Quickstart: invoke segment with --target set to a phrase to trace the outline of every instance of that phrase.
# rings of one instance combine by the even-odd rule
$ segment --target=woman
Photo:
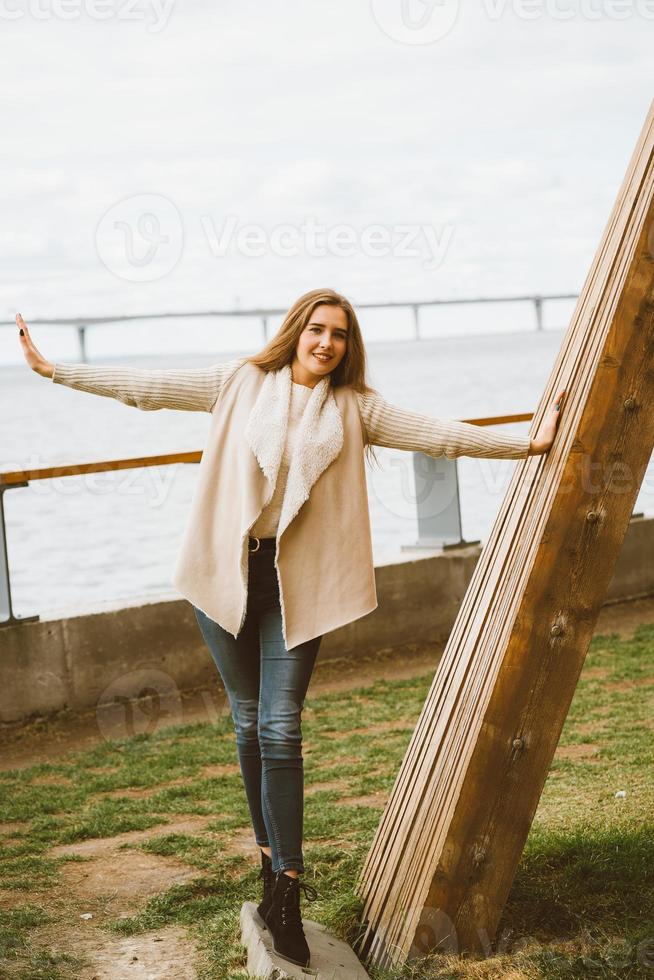
[[[316,289],[297,299],[278,331],[259,354],[199,369],[154,371],[48,363],[38,352],[20,315],[16,316],[26,361],[37,373],[80,390],[115,398],[144,410],[171,408],[209,411],[211,419],[186,532],[173,578],[175,586],[192,603],[199,627],[224,683],[234,723],[238,755],[255,836],[261,850],[263,897],[257,911],[272,933],[275,952],[291,962],[308,967],[310,955],[300,916],[300,889],[313,901],[316,890],[298,879],[302,872],[303,780],[301,710],[323,634],[371,612],[377,606],[363,454],[375,445],[427,452],[431,455],[521,458],[549,450],[560,418],[556,402],[551,406],[535,438],[502,434],[464,423],[425,416],[392,406],[367,384],[364,343],[355,311],[345,298],[331,289]]]

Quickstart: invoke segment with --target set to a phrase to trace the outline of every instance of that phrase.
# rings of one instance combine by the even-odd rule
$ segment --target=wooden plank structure
[[[487,955],[494,950],[496,932],[553,757],[654,444],[654,106],[653,102],[531,428],[534,433],[556,393],[567,390],[555,442],[547,454],[517,462],[504,502],[478,562],[357,883],[364,907],[357,951],[366,964],[389,968],[434,950]]]

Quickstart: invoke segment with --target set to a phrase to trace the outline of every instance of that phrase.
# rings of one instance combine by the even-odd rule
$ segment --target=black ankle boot
[[[285,960],[308,968],[310,960],[310,952],[303,929],[300,908],[300,890],[304,890],[306,898],[311,902],[318,897],[315,888],[279,870],[276,876],[271,902],[265,920],[273,940],[273,951]]]
[[[272,860],[262,849],[261,854],[261,861],[262,865],[259,878],[263,880],[263,897],[256,909],[255,917],[258,918],[259,924],[266,929],[265,916],[270,906],[272,898],[272,894],[275,882],[275,874],[273,871]]]

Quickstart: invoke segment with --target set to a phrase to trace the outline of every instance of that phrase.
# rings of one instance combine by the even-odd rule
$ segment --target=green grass
[[[76,957],[64,954],[54,954],[47,951],[32,949],[29,941],[30,931],[51,921],[45,910],[37,905],[27,903],[19,907],[0,913],[0,976],[4,977],[3,964],[20,963],[21,971],[18,975],[31,980],[57,980],[74,976],[74,972],[83,962]]]
[[[426,956],[395,972],[369,969],[375,980],[421,980],[425,978],[544,978],[654,978],[654,626],[646,626],[626,642],[613,635],[594,637],[562,736],[498,930],[498,948],[489,957]],[[19,896],[11,911],[0,912],[0,975],[32,980],[66,980],[77,976],[83,959],[48,951],[33,940],[43,926],[77,929],[78,906],[60,885],[63,863],[89,859],[73,855],[53,856],[51,847],[157,827],[146,840],[125,842],[120,848],[181,860],[198,872],[195,879],[142,902],[135,915],[110,920],[104,928],[119,936],[135,935],[174,924],[186,928],[201,953],[200,980],[244,976],[238,917],[242,901],[259,898],[258,865],[230,850],[230,833],[250,826],[240,773],[203,777],[202,767],[237,762],[231,717],[223,715],[214,723],[180,726],[122,741],[104,741],[90,750],[24,770],[0,772],[0,822],[21,821],[23,826],[0,837],[0,888]],[[305,878],[318,888],[319,901],[304,906],[304,914],[323,923],[351,943],[359,931],[361,902],[352,889],[378,823],[382,807],[342,805],[341,796],[364,796],[391,788],[432,679],[430,675],[307,698],[303,715],[306,786],[338,780],[344,787],[320,789],[305,797]],[[166,832],[165,823],[190,815],[206,816],[207,827],[198,833]],[[136,788],[148,792],[142,799],[126,795],[103,799],[96,794]],[[386,723],[393,725],[384,731],[353,732]],[[189,781],[179,787],[164,785],[181,777]]]

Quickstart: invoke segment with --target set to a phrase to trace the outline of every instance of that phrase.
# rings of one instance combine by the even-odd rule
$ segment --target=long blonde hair
[[[344,296],[330,288],[313,289],[299,297],[290,308],[277,332],[257,354],[249,356],[247,360],[267,372],[281,369],[292,362],[300,336],[308,323],[316,307],[323,305],[337,306],[345,312],[348,323],[348,331],[346,351],[342,359],[330,375],[332,387],[347,386],[362,394],[377,392],[367,382],[367,360],[361,329],[353,306]],[[371,446],[366,444],[366,453],[369,460],[378,461]]]
[[[326,288],[311,290],[298,298],[290,308],[277,332],[260,352],[246,359],[266,371],[278,370],[290,363],[293,359],[300,336],[308,323],[315,309],[320,305],[337,306],[345,312],[349,328],[345,355],[331,374],[331,382],[334,387],[349,385],[358,392],[365,393],[375,391],[368,384],[366,378],[367,367],[364,343],[359,323],[353,307],[346,298],[332,289]]]

